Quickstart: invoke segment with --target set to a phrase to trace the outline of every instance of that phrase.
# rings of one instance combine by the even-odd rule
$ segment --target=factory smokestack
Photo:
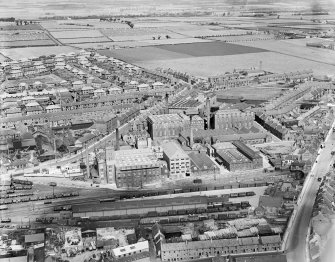
[[[206,106],[207,122],[207,128],[208,130],[211,129],[210,118],[210,109],[211,109],[210,105],[210,101],[208,97],[207,96],[206,102]]]
[[[119,149],[119,132],[120,122],[121,121],[117,120],[116,127],[116,140],[115,147],[115,151],[118,151]]]
[[[168,100],[169,96],[166,92],[165,98],[165,102],[166,110],[165,109],[166,114],[169,114],[169,104]]]
[[[193,135],[192,120],[192,115],[190,115],[190,146],[191,150],[193,146]]]

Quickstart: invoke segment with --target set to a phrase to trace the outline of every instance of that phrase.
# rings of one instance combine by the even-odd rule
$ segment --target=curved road
[[[287,254],[287,262],[305,262],[310,260],[306,256],[307,246],[306,239],[313,207],[320,184],[316,179],[321,178],[328,172],[333,161],[333,156],[331,156],[331,152],[334,148],[335,140],[335,134],[333,133],[331,128],[324,142],[325,148],[319,150],[319,154],[313,166],[311,171],[308,175],[305,182],[304,187],[298,199],[297,212],[291,228],[288,237],[285,247]],[[332,126],[334,126],[334,122]]]

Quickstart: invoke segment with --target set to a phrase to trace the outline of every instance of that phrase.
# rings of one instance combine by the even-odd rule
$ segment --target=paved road
[[[330,132],[325,140],[325,148],[319,150],[320,154],[314,164],[310,173],[306,179],[305,183],[304,188],[298,201],[298,205],[297,214],[295,220],[294,220],[285,246],[287,251],[287,256],[288,262],[304,262],[308,261],[306,256],[306,252],[307,248],[306,243],[307,232],[311,218],[312,210],[313,206],[320,183],[317,180],[317,178],[322,177],[328,172],[331,163],[333,163],[333,157],[331,156],[331,152],[334,148],[335,142],[335,133]]]

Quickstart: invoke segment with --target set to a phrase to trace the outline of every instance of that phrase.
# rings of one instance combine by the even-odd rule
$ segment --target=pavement
[[[330,166],[333,162],[334,157],[331,156],[331,152],[335,146],[335,133],[333,133],[331,128],[324,142],[325,148],[319,150],[319,155],[306,179],[304,186],[297,203],[296,215],[291,228],[287,229],[289,232],[287,240],[284,246],[287,253],[287,262],[304,262],[309,261],[306,255],[306,250],[307,246],[306,239],[312,213],[312,211],[316,196],[320,183],[316,179],[324,177],[330,168]],[[334,128],[334,122],[332,126]]]

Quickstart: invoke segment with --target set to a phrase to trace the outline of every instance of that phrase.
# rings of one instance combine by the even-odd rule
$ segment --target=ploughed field
[[[208,43],[195,43],[189,44],[169,45],[165,45],[157,46],[157,48],[170,51],[189,55],[194,57],[205,56],[217,56],[234,55],[239,54],[252,53],[265,52],[265,49],[257,48],[251,47],[253,48],[245,48],[248,46],[244,46],[233,44],[218,42],[210,42]]]
[[[222,56],[242,54],[253,53],[266,52],[267,50],[259,48],[250,47],[227,43],[219,42],[204,42],[200,43],[193,43],[170,45],[157,45],[153,47],[142,47],[127,49],[105,50],[98,51],[99,53],[104,55],[109,56],[129,62],[134,62],[156,60],[161,60],[176,59],[197,57],[212,56]]]

